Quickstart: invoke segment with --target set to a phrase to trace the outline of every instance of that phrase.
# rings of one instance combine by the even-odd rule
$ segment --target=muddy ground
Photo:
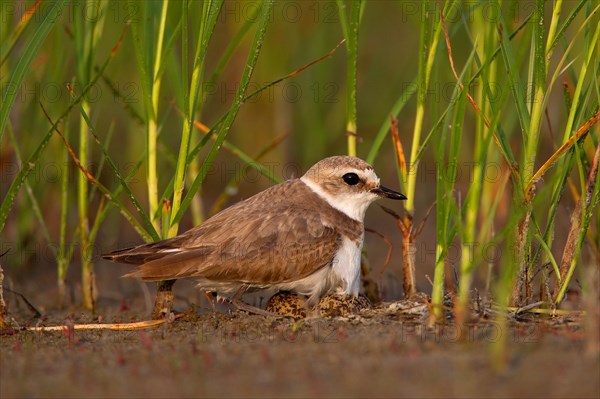
[[[152,398],[215,397],[394,397],[419,398],[478,397],[600,398],[600,362],[595,335],[586,330],[584,320],[577,315],[556,317],[526,315],[512,322],[506,332],[485,317],[461,330],[450,322],[427,329],[419,315],[413,315],[388,304],[348,317],[297,321],[290,319],[274,320],[237,311],[227,311],[217,316],[198,308],[188,308],[186,315],[169,324],[141,331],[72,331],[40,332],[22,331],[0,336],[0,397],[103,398],[136,397]],[[141,301],[98,309],[102,322],[126,322],[145,319]],[[46,312],[40,324],[55,325],[68,321],[76,323],[99,322],[85,311]],[[501,371],[496,370],[490,356],[492,343],[507,333],[507,367]],[[15,320],[26,320],[27,309],[22,306],[12,313]],[[459,339],[459,330],[465,332],[463,341]]]

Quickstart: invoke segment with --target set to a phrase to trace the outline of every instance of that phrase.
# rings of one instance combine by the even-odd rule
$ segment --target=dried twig
[[[546,303],[543,301],[539,301],[524,306],[517,309],[513,311],[514,315],[518,315],[520,314],[536,308]]]
[[[372,233],[380,237],[388,246],[388,250],[384,264],[382,269],[379,276],[383,275],[389,264],[391,259],[393,249],[393,245],[391,241],[384,235],[373,229],[366,227],[365,226],[365,231]]]
[[[536,307],[530,308],[530,305],[525,306],[520,308],[514,307],[501,307],[494,304],[489,310],[495,313],[497,313],[503,310],[510,316],[515,314],[515,312],[520,311],[519,313],[530,313],[547,315],[554,316],[567,316],[571,315],[584,316],[586,315],[586,311],[576,310],[568,310],[548,308],[542,308]],[[535,303],[538,305],[543,304],[547,302],[541,301]]]
[[[245,102],[256,95],[270,87],[277,84],[282,81],[297,75],[301,72],[313,65],[322,61],[332,56],[335,51],[346,41],[343,38],[336,46],[323,56],[304,65],[290,73],[280,78],[275,80],[264,86],[249,94],[243,98],[242,102]]]
[[[42,313],[22,294],[9,288],[4,288],[6,291],[16,295],[21,298],[26,305],[29,310],[33,315],[32,317],[35,318],[40,318],[42,317]]]
[[[165,318],[158,320],[152,320],[128,323],[118,323],[96,324],[76,324],[68,325],[50,326],[28,327],[23,329],[27,331],[61,331],[73,329],[76,330],[104,330],[125,331],[138,330],[155,327],[171,322],[186,315],[182,313],[177,315],[172,318]]]
[[[437,201],[434,201],[430,206],[427,211],[425,215],[422,219],[421,222],[417,228],[415,234],[414,233],[415,238],[419,236],[421,233],[424,227],[426,222],[437,203]]]
[[[528,192],[532,186],[536,184],[550,167],[569,149],[582,137],[589,132],[589,131],[600,119],[600,109],[595,114],[580,127],[575,134],[568,139],[560,148],[553,153],[550,157],[538,170],[530,180],[527,185],[526,193]]]

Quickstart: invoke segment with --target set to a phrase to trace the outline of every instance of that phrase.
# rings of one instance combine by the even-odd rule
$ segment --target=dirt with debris
[[[270,319],[237,311],[225,311],[216,315],[201,309],[189,309],[183,317],[152,329],[134,331],[76,330],[72,328],[51,332],[14,331],[4,330],[0,340],[0,397],[50,397],[54,398],[115,397],[179,398],[186,397],[394,397],[420,398],[441,397],[541,397],[598,398],[600,394],[600,363],[598,347],[579,316],[564,315],[559,317],[524,315],[514,320],[506,330],[485,317],[462,328],[450,322],[427,327],[425,322],[426,306],[410,306],[397,302],[363,310],[345,317],[304,319]],[[135,310],[144,307],[140,302],[98,309],[102,323],[144,320],[144,315]],[[43,319],[29,322],[44,325],[98,323],[98,318],[83,312],[49,312]],[[507,365],[499,372],[492,361],[493,344],[507,333]],[[12,314],[14,318],[23,320],[23,314]]]

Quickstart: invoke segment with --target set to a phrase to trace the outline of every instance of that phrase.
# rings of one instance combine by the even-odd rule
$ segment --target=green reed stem
[[[188,36],[189,32],[188,19],[188,8],[187,1],[183,1],[182,10],[183,16],[182,23],[182,77],[184,92],[184,115],[179,154],[176,167],[171,215],[177,215],[181,210],[181,204],[184,187],[190,140],[192,134],[202,77],[206,51],[216,23],[223,1],[207,1],[203,3],[199,29],[197,35],[197,42],[189,91],[186,91],[188,80]],[[171,225],[168,236],[176,236],[178,229],[179,218],[171,216]]]

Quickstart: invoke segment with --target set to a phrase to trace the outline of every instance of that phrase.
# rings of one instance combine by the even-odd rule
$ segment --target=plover
[[[138,277],[145,281],[151,281],[196,278],[200,289],[230,299],[238,308],[257,313],[257,309],[241,301],[245,292],[258,290],[291,291],[307,297],[306,306],[311,309],[323,297],[331,293],[355,296],[359,294],[361,253],[364,235],[364,218],[366,210],[371,203],[380,198],[400,200],[407,199],[404,195],[380,185],[380,180],[370,165],[359,158],[346,156],[333,156],[322,160],[314,165],[300,178],[289,180],[269,188],[224,210],[208,219],[203,223],[173,238],[121,250],[102,256],[110,261],[140,265],[126,277]]]

